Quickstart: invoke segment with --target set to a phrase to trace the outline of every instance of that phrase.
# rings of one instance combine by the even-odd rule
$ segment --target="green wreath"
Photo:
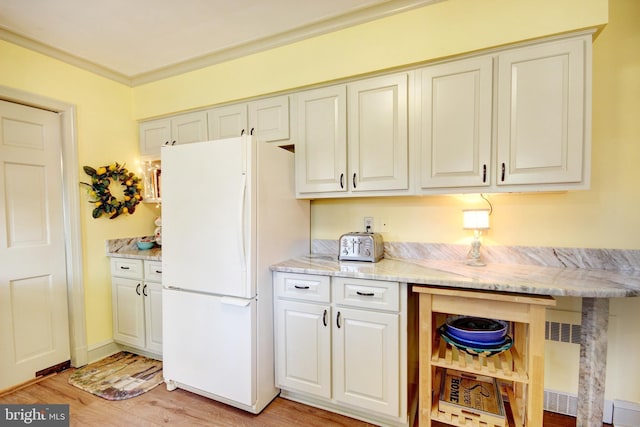
[[[142,186],[138,177],[133,173],[128,171],[124,166],[116,162],[111,164],[100,167],[97,170],[88,166],[83,167],[85,173],[91,177],[91,183],[80,182],[89,187],[88,192],[90,196],[95,199],[88,201],[95,206],[92,213],[93,218],[98,218],[104,214],[108,215],[111,220],[122,214],[133,214],[138,204],[142,201],[142,197],[140,193]],[[123,200],[118,200],[111,192],[109,188],[112,182],[120,182],[124,188],[123,195]]]

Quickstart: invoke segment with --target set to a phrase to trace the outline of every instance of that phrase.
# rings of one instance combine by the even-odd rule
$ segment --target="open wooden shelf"
[[[530,381],[521,356],[516,348],[512,347],[508,350],[496,355],[488,357],[471,355],[451,346],[438,336],[435,340],[434,349],[431,359],[431,365],[444,368],[453,369],[460,371],[490,376],[503,380],[514,381],[527,384]]]
[[[435,392],[432,397],[431,414],[431,420],[451,425],[465,427],[507,427],[510,425],[506,414],[505,416],[504,422],[500,423],[496,421],[486,420],[480,415],[475,415],[470,412],[466,415],[457,414],[449,411],[445,408],[440,407],[439,402],[439,392]],[[434,377],[434,390],[440,390],[441,383],[442,379],[443,369],[436,369],[436,373]]]

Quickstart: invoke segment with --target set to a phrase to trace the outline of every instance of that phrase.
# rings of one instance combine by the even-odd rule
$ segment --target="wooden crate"
[[[457,425],[466,425],[469,420],[471,425],[485,425],[494,427],[507,427],[507,422],[504,404],[497,380],[491,377],[449,369],[444,369],[442,372],[438,411],[441,417],[457,419]]]

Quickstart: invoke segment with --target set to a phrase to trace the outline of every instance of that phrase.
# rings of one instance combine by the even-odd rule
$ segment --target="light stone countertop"
[[[376,263],[348,261],[338,261],[336,256],[315,254],[291,259],[271,266],[273,271],[404,282],[415,284],[493,291],[542,295],[604,298],[615,297],[631,297],[640,295],[640,271],[618,271],[564,267],[553,267],[530,265],[504,264],[488,264],[483,267],[466,266],[462,261],[419,259],[401,259],[385,258]]]
[[[143,237],[138,237],[115,239],[105,241],[106,251],[106,255],[110,257],[116,257],[157,261],[161,261],[162,251],[161,247],[156,244],[153,248],[146,250],[142,250],[138,249],[136,242],[146,237],[142,236]],[[153,238],[153,236],[148,236],[149,238]]]

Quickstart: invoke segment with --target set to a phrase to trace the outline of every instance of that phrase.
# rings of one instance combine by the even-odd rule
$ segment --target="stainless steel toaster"
[[[339,254],[338,259],[342,260],[359,261],[376,262],[383,258],[384,252],[384,246],[381,234],[377,233],[355,232],[351,232],[341,235],[339,242]]]

